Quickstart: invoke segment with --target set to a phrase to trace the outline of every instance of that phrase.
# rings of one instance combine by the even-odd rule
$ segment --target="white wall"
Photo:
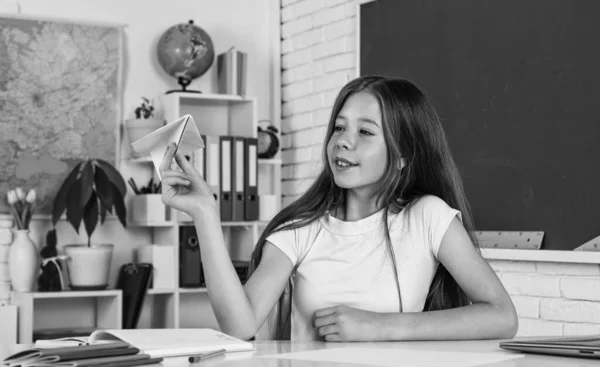
[[[519,317],[519,328],[517,336],[587,335],[600,333],[600,268],[598,264],[563,263],[528,261],[489,260],[489,263],[496,272],[512,299]]]
[[[287,205],[309,186],[321,166],[320,157],[326,127],[335,96],[346,82],[356,77],[356,0],[282,0],[281,20],[282,88],[282,157],[283,161],[282,178],[283,205]]]

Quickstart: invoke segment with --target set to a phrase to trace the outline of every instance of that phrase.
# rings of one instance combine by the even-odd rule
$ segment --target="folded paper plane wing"
[[[174,141],[177,145],[177,149],[185,155],[190,155],[193,151],[204,148],[204,144],[196,125],[192,116],[188,114],[181,117],[156,130],[140,139],[132,143],[133,150],[142,155],[150,155],[160,180],[161,178],[159,168],[163,160],[168,145]]]

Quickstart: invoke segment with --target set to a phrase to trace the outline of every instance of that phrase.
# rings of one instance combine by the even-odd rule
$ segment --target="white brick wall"
[[[282,0],[281,18],[282,86],[282,185],[283,205],[286,205],[307,189],[321,166],[321,151],[327,124],[334,99],[342,86],[356,76],[356,35],[355,24],[356,2],[352,0]]]
[[[523,261],[489,260],[490,265],[494,269],[510,295],[517,310],[519,318],[519,328],[517,336],[584,335],[595,334],[600,334],[600,271],[600,265],[594,264],[558,263]]]

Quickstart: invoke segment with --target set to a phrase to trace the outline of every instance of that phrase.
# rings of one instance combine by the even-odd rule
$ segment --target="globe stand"
[[[185,88],[191,83],[192,79],[183,77],[178,77],[178,84],[181,85],[182,89],[178,90],[178,89],[166,91],[165,94],[175,93],[179,92],[186,93],[202,93],[202,91],[196,90],[189,90]]]

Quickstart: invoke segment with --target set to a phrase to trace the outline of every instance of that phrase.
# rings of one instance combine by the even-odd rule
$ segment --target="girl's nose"
[[[351,148],[353,145],[352,138],[346,133],[342,135],[341,135],[336,142],[337,147],[340,148],[351,149]]]

